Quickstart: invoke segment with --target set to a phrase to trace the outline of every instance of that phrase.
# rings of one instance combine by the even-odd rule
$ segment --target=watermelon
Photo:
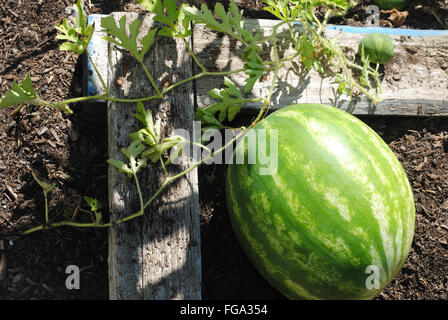
[[[395,9],[400,10],[406,7],[408,2],[407,0],[375,0],[375,4],[381,9],[384,10]]]
[[[370,61],[379,64],[383,64],[389,61],[392,57],[394,53],[394,46],[392,40],[387,36],[381,33],[372,33],[364,37],[359,44],[359,53],[363,50],[365,55],[369,56]]]
[[[394,154],[382,139],[370,128],[357,118],[342,110],[325,105],[303,104],[282,108],[268,116],[250,130],[254,132],[266,132],[266,156],[278,154],[277,166],[273,166],[258,158],[250,164],[245,157],[250,153],[250,147],[245,139],[240,140],[233,154],[233,164],[228,165],[226,179],[226,200],[231,223],[237,239],[250,260],[266,280],[286,297],[292,299],[370,299],[376,296],[398,273],[408,254],[413,239],[415,212],[413,195],[405,172]],[[272,129],[276,129],[278,146],[270,142],[275,141]],[[376,284],[372,280],[371,276],[376,276]],[[257,139],[258,147],[263,139]]]

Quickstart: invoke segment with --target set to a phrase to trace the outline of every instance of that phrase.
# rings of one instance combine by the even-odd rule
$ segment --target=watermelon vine
[[[133,99],[124,99],[113,97],[90,55],[88,47],[93,33],[93,27],[87,25],[87,17],[84,7],[84,0],[77,0],[74,6],[76,18],[64,21],[56,27],[58,32],[57,38],[64,41],[59,49],[87,55],[104,88],[104,94],[66,99],[56,102],[45,101],[36,94],[29,73],[21,83],[14,83],[0,100],[0,108],[17,106],[16,112],[30,105],[49,107],[69,113],[73,112],[69,105],[80,102],[100,100],[131,103],[136,106],[135,118],[143,125],[138,131],[130,135],[130,144],[121,150],[127,160],[109,159],[109,164],[135,181],[139,196],[140,210],[121,220],[103,223],[101,213],[93,205],[94,201],[87,197],[93,213],[92,222],[86,223],[71,220],[55,222],[50,221],[47,204],[45,210],[45,223],[25,231],[21,235],[62,226],[85,227],[111,227],[144,214],[145,209],[164,191],[167,186],[225,149],[261,121],[270,107],[279,72],[289,60],[301,64],[308,70],[312,69],[326,76],[330,76],[338,86],[338,93],[354,96],[362,93],[375,104],[379,102],[381,89],[378,70],[371,67],[367,59],[360,64],[346,56],[337,40],[329,40],[325,34],[328,17],[343,14],[357,2],[355,1],[325,0],[296,1],[278,0],[264,0],[264,9],[280,19],[270,35],[264,36],[246,29],[243,16],[236,3],[232,0],[227,10],[218,2],[212,11],[204,4],[199,8],[184,3],[177,5],[175,0],[137,0],[162,26],[148,31],[141,39],[137,39],[141,20],[135,19],[129,23],[130,34],[125,31],[126,17],[116,22],[113,17],[101,18],[101,26],[107,35],[104,39],[127,51],[139,63],[156,94]],[[237,128],[241,131],[234,139],[178,175],[169,176],[166,167],[180,154],[182,149],[192,143],[179,136],[161,138],[160,122],[154,122],[151,112],[144,107],[144,102],[160,99],[183,84],[197,79],[220,75],[224,80],[225,87],[211,90],[208,95],[216,102],[197,111],[196,118],[201,121],[205,128],[226,128],[225,122],[232,122],[246,103],[260,103],[260,112],[250,126]],[[200,72],[163,88],[158,87],[144,62],[144,58],[159,37],[181,38]],[[238,70],[216,72],[208,70],[198,59],[187,41],[192,35],[192,24],[203,24],[210,30],[223,33],[240,42],[244,47],[242,56],[244,67]],[[159,163],[166,176],[165,182],[152,196],[143,195],[140,190],[138,176],[141,171],[148,167],[149,163]],[[273,74],[269,92],[262,98],[247,98],[256,83],[269,73]],[[294,53],[290,56],[280,58],[278,41],[280,29],[288,29],[290,46],[294,48]],[[229,75],[241,73],[246,75],[244,87],[240,88],[230,80]],[[52,188],[51,182],[43,183],[44,179],[32,175],[43,189],[45,198]],[[274,60],[263,58],[261,53],[263,45],[273,49]],[[355,74],[363,71],[365,81],[358,80]],[[163,160],[163,155],[177,149],[168,160]],[[375,80],[375,86],[370,83],[371,79]],[[317,11],[325,13],[319,17]],[[202,149],[207,147],[199,144]]]

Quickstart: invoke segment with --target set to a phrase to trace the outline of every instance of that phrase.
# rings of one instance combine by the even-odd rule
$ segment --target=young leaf
[[[165,0],[164,3],[164,7],[159,4],[155,4],[153,12],[156,13],[154,20],[163,23],[167,25],[167,26],[161,29],[159,33],[162,36],[176,37],[185,38],[192,35],[192,32],[190,24],[191,18],[185,13],[185,9],[188,5],[184,2],[178,9],[175,2],[169,0]],[[165,6],[166,14],[165,16],[164,8]],[[155,2],[161,2],[160,0]],[[181,26],[183,28],[178,28]]]
[[[142,168],[146,166],[147,162],[146,158],[142,156],[138,161],[137,158],[141,155],[145,148],[140,141],[132,141],[130,145],[126,148],[122,148],[121,151],[127,158],[129,160],[129,164],[125,164],[125,163],[119,160],[113,159],[108,159],[107,162],[118,169],[121,172],[125,173],[130,177],[139,172]]]
[[[56,184],[49,181],[45,179],[40,177],[40,175],[36,171],[32,169],[31,172],[34,179],[41,187],[43,190],[45,194],[50,192],[56,185]]]
[[[108,159],[107,161],[109,164],[113,166],[121,172],[125,173],[129,176],[127,177],[132,177],[133,172],[129,166],[123,162],[119,160],[113,159]]]
[[[141,155],[143,159],[144,158],[149,157],[152,162],[154,163],[158,161],[159,161],[160,157],[173,147],[177,147],[182,145],[185,141],[181,136],[172,136],[174,137],[169,137],[162,140],[162,142],[150,148]]]
[[[181,137],[179,137],[180,139],[178,143],[173,147],[173,150],[169,158],[166,162],[165,165],[168,165],[172,163],[173,161],[182,156],[183,150],[189,143],[189,142]]]
[[[128,36],[126,29],[126,16],[121,17],[117,27],[114,17],[110,16],[101,18],[101,24],[103,31],[110,35],[102,38],[129,51],[137,60],[141,61],[154,42],[154,39],[157,32],[157,28],[150,30],[142,39],[142,49],[139,51],[137,44],[137,38],[139,33],[139,29],[142,21],[136,18],[129,26],[130,35]]]
[[[207,108],[198,108],[196,112],[196,119],[197,121],[201,121],[202,124],[207,124],[212,125],[208,127],[216,128],[218,129],[223,127],[221,123],[215,117]]]
[[[75,15],[74,23],[77,28],[79,28],[79,33],[83,35],[85,34],[87,23],[87,16],[85,11],[84,10],[84,0],[78,0],[74,8],[76,12]]]
[[[252,45],[245,48],[243,52],[243,59],[245,62],[245,66],[246,70],[244,72],[250,77],[246,80],[246,84],[244,90],[245,93],[249,93],[253,88],[253,87],[265,70],[265,68],[256,52],[261,49],[254,45]]]
[[[144,107],[142,102],[138,102],[137,109],[137,113],[134,114],[134,117],[140,121],[145,127],[134,133],[130,134],[131,139],[138,140],[147,144],[151,146],[157,144],[160,139],[160,134],[161,128],[160,130],[161,122],[159,118],[154,125],[151,109],[146,110]]]
[[[88,204],[91,210],[92,211],[94,212],[98,210],[98,201],[97,199],[86,196],[83,196],[84,199]]]
[[[286,20],[291,18],[289,14],[288,13],[288,1],[286,0],[263,0],[263,2],[268,5],[262,9],[266,10],[281,20]]]
[[[221,123],[227,118],[231,122],[239,112],[244,100],[240,91],[230,79],[224,76],[224,82],[225,88],[221,89],[212,89],[207,93],[215,100],[221,101],[204,108],[197,110],[196,118],[204,123],[211,124],[220,127],[222,127]],[[214,118],[216,113],[218,113],[218,119]]]
[[[63,22],[55,27],[60,33],[56,37],[57,39],[68,40],[60,46],[60,50],[66,51],[70,50],[75,52],[77,54],[82,54],[87,48],[93,34],[94,29],[92,25],[87,26],[87,16],[84,10],[84,0],[78,0],[74,7],[75,11],[75,18],[70,22],[65,19],[64,18]]]
[[[187,17],[197,23],[205,24],[209,29],[220,32],[226,33],[241,41],[251,42],[252,34],[243,28],[243,20],[242,15],[237,6],[234,0],[232,0],[229,5],[229,11],[226,13],[224,6],[219,2],[216,3],[214,11],[221,21],[216,20],[211,10],[209,10],[206,4],[201,4],[201,11],[194,7],[186,7],[184,10]]]
[[[20,84],[13,82],[10,89],[6,92],[4,97],[0,98],[0,108],[17,105],[25,103],[32,103],[32,101],[38,97],[34,89],[29,73],[28,72],[22,83]]]

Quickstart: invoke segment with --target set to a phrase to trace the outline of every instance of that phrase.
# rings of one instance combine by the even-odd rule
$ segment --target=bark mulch
[[[16,237],[17,233],[42,223],[44,212],[44,201],[42,190],[33,179],[30,169],[35,169],[44,177],[56,183],[56,188],[49,195],[50,215],[54,220],[75,214],[89,220],[88,208],[82,196],[98,198],[104,215],[108,213],[107,182],[107,126],[105,109],[92,110],[76,104],[73,116],[45,108],[28,107],[15,114],[13,108],[0,109],[0,235],[8,261],[4,281],[0,281],[0,299],[108,299],[107,252],[107,230],[65,228],[39,232],[23,237]],[[448,127],[446,119],[416,118],[375,118],[363,117],[386,141],[403,164],[412,185],[416,202],[416,232],[411,252],[402,270],[393,282],[376,299],[448,299],[448,192],[447,184],[448,156]],[[44,99],[54,101],[82,95],[81,60],[77,55],[59,51],[54,26],[70,14],[71,1],[0,0],[0,95],[4,94],[12,81],[21,81],[29,71],[39,93]],[[233,234],[227,217],[224,188],[225,166],[209,166],[200,167],[200,202],[202,233],[203,279],[203,299],[284,299],[256,271],[241,250]],[[402,27],[441,29],[448,17],[446,1],[430,1],[419,7],[418,1],[410,1],[407,21]],[[93,1],[86,1],[90,13],[106,13],[123,10],[134,11],[138,9],[132,1]],[[81,269],[81,290],[67,290],[65,286],[66,267],[73,264]],[[260,13],[261,0],[239,1],[250,18],[270,18],[266,12]],[[363,1],[360,7],[350,12],[347,17],[335,22],[355,24],[363,20],[364,8],[373,1]],[[393,23],[389,18],[392,13],[382,13],[382,25]]]

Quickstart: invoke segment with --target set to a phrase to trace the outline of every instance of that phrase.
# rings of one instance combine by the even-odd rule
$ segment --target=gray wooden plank
[[[188,175],[169,186],[158,199],[145,211],[146,215],[111,228],[109,236],[109,265],[110,299],[201,299],[200,232],[197,171],[193,170]],[[192,62],[182,41],[169,38],[157,38],[155,45],[145,57],[145,62],[160,89],[166,81],[173,82],[192,76]],[[112,96],[123,98],[135,98],[153,95],[154,91],[141,68],[136,62],[113,45],[109,45],[109,66],[108,79]],[[169,136],[174,128],[183,128],[191,133],[194,117],[193,83],[189,83],[174,90],[161,101],[144,103],[146,108],[150,107],[154,117],[162,119],[162,136]],[[136,130],[138,125],[133,116],[136,110],[136,104],[109,102],[108,107],[109,137],[109,157],[125,160],[119,149],[128,145],[128,134]],[[112,219],[116,220],[138,211],[139,203],[134,182],[110,166],[109,173],[109,194]],[[140,176],[140,182],[146,201],[158,189],[165,177],[158,163],[145,170]],[[192,159],[184,158],[181,164],[169,166],[169,174],[176,174],[186,169],[193,163]],[[155,24],[149,15],[140,16],[143,20],[140,32],[147,30]],[[128,23],[139,15],[132,13],[112,13],[116,21],[125,14]],[[122,77],[121,86],[117,85],[118,77]]]
[[[272,106],[273,110],[296,103],[321,103],[333,105],[354,114],[440,116],[448,116],[448,72],[441,68],[443,62],[448,62],[448,45],[447,36],[408,37],[391,35],[396,49],[393,59],[385,66],[382,84],[384,91],[381,96],[383,101],[374,107],[367,99],[363,98],[351,102],[349,97],[342,95],[337,97],[334,93],[336,87],[329,78],[323,78],[315,71],[307,72],[299,68],[297,64],[288,63],[286,68],[279,73],[279,79],[273,95]],[[205,29],[203,25],[197,25],[194,32],[194,51],[210,71],[235,70],[243,68],[243,62],[240,58],[243,46],[227,36]],[[201,78],[196,80],[197,96],[197,102],[199,107],[207,106],[214,101],[206,94],[209,90],[222,85],[222,77],[214,78]],[[326,35],[330,38],[338,38],[342,46],[348,50],[356,53],[359,41],[365,35],[339,32],[335,30],[328,30]],[[272,34],[272,27],[279,21],[259,19],[261,20],[247,20],[245,27],[251,30],[260,30],[266,35]],[[261,97],[267,95],[272,77],[272,72],[264,80],[256,84],[249,97]],[[243,87],[246,76],[242,73],[229,76],[235,83]],[[252,103],[245,106],[241,111],[256,112],[259,108],[259,103]],[[283,55],[287,56],[292,53],[292,48],[288,47],[280,50]],[[265,50],[264,54],[270,55],[273,60],[273,52]]]

